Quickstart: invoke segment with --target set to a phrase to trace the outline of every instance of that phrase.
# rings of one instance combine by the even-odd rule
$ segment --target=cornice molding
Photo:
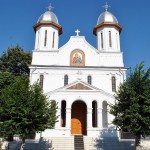
[[[35,33],[36,31],[36,30],[39,26],[44,25],[48,26],[51,25],[57,28],[58,28],[59,34],[60,36],[62,33],[62,27],[59,25],[53,22],[40,22],[36,24],[33,26]]]

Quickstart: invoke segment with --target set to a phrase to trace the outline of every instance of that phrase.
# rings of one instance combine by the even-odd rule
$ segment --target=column
[[[102,112],[102,108],[98,108],[97,110],[98,114],[98,128],[102,128],[103,126],[102,125],[103,121]]]
[[[92,128],[92,108],[88,108],[87,111],[87,128]]]
[[[61,126],[61,108],[58,108],[57,111],[56,116],[58,116],[57,120],[59,121],[57,123],[56,121],[55,128],[60,128]]]
[[[113,126],[114,126],[112,123],[112,122],[114,118],[114,116],[108,112],[110,112],[110,107],[108,107],[107,110],[108,121],[107,124],[108,122],[108,127]]]
[[[66,108],[66,127],[69,128],[71,127],[71,108]]]

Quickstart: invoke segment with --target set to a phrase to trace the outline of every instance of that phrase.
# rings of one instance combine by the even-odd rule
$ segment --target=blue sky
[[[96,24],[98,17],[104,10],[102,7],[106,1],[104,0],[0,0],[0,55],[2,55],[2,52],[7,50],[8,47],[18,44],[26,50],[34,50],[35,34],[33,29],[33,25],[35,25],[40,15],[45,12],[48,5],[51,2],[54,8],[53,11],[57,16],[59,20],[59,24],[63,27],[63,33],[60,37],[60,42],[59,46],[61,46],[69,40],[70,36],[75,35],[75,30],[77,29],[81,30],[80,35],[85,36],[87,41],[96,48],[96,36],[93,35],[93,29]],[[150,8],[150,1],[148,0],[145,1],[141,0],[107,0],[108,4],[112,7],[108,10],[115,15],[123,29],[121,33],[121,49],[124,55],[124,63],[126,67],[134,67],[137,63],[138,65],[141,61],[145,61],[146,66],[150,68]]]

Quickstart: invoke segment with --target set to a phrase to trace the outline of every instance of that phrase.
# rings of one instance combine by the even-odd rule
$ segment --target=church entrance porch
[[[87,107],[85,103],[81,101],[76,101],[72,104],[71,119],[71,134],[74,135],[78,135],[76,134],[82,135],[86,135],[87,133]]]

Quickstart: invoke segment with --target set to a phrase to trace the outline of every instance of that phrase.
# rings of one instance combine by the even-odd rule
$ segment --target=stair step
[[[75,135],[74,138],[74,149],[77,150],[84,150],[84,145],[83,136],[81,135]]]
[[[52,148],[55,150],[74,150],[74,136],[70,136],[72,137],[50,137],[49,140],[52,141]]]

